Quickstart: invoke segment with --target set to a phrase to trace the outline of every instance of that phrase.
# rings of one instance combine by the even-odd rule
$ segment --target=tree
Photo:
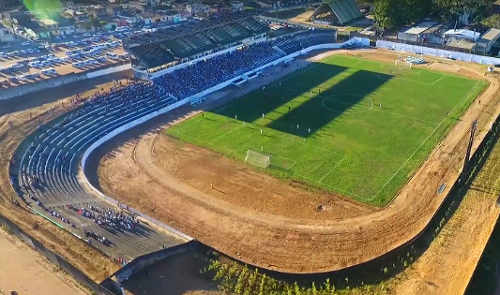
[[[375,20],[378,26],[383,29],[390,29],[415,22],[428,15],[432,10],[432,0],[376,0],[374,11]]]
[[[434,0],[434,4],[443,18],[450,21],[459,20],[463,23],[467,23],[472,20],[475,20],[480,17],[484,15],[492,6],[495,0]]]

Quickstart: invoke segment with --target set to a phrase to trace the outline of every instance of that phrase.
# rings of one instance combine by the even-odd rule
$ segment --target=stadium
[[[337,271],[368,263],[409,243],[425,231],[463,171],[464,159],[476,150],[495,118],[481,110],[494,99],[493,82],[480,72],[463,72],[459,66],[446,68],[429,58],[428,64],[421,65],[423,58],[408,58],[402,53],[370,48],[370,41],[358,37],[339,44],[335,31],[304,26],[272,23],[254,16],[235,16],[224,22],[202,21],[192,26],[174,27],[131,38],[123,43],[131,57],[135,78],[127,83],[117,83],[88,97],[74,97],[59,117],[43,124],[20,144],[9,167],[11,184],[23,203],[58,226],[72,233],[111,257],[125,263],[149,253],[195,240],[244,263],[281,273],[312,274]],[[99,166],[101,148],[132,127],[146,132],[142,124],[160,116],[165,123],[158,133],[135,145],[132,157],[136,166]],[[474,120],[478,125],[477,134],[470,136]],[[469,137],[475,139],[467,150]],[[139,167],[139,174],[132,174]]]

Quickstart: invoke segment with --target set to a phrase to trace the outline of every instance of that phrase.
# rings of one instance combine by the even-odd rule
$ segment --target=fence
[[[114,295],[114,293],[103,287],[95,282],[60,256],[45,247],[38,241],[22,230],[16,225],[0,214],[0,225],[4,227],[11,234],[15,236],[46,258],[55,265],[59,267],[74,278],[79,283],[90,290],[95,294],[104,295]]]
[[[392,50],[405,52],[415,54],[419,54],[445,58],[450,58],[462,61],[468,62],[472,62],[480,64],[489,65],[500,65],[500,58],[492,57],[460,52],[428,47],[395,42],[383,40],[379,40],[375,42],[377,48],[383,48]]]

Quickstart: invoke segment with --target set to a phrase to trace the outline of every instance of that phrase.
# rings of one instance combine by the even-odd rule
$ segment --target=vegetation
[[[198,115],[168,129],[168,134],[188,142],[217,151],[229,157],[243,161],[248,149],[271,155],[271,166],[263,171],[280,178],[302,182],[312,187],[338,193],[369,204],[380,206],[387,204],[472,101],[486,87],[486,82],[420,69],[409,70],[408,65],[398,66],[351,57],[337,55],[314,64],[262,89],[255,91],[216,110]]]
[[[384,28],[393,28],[414,22],[426,16],[431,12],[432,6],[432,0],[376,0],[375,5],[374,14],[375,20],[379,27]]]
[[[479,20],[491,7],[495,1],[493,0],[375,0],[375,8],[374,15],[378,26],[384,29],[390,29],[415,22],[423,18],[433,14],[440,17],[444,20],[454,22],[460,19],[464,21]]]
[[[296,281],[291,282],[286,280],[273,278],[274,277],[261,272],[257,268],[252,268],[234,261],[227,261],[221,262],[218,258],[213,258],[202,272],[208,274],[212,275],[213,280],[217,281],[219,290],[227,294],[260,295],[345,295],[343,294],[356,295],[385,294],[388,290],[382,282],[376,285],[365,285],[353,288],[349,287],[349,278],[345,276],[343,287],[339,290],[332,281],[327,278],[320,283],[313,281],[306,283],[300,283]]]
[[[500,14],[494,14],[490,16],[482,21],[481,24],[487,27],[498,28],[500,28]]]

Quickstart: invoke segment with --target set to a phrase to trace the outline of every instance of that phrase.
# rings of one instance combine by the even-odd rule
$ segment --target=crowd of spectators
[[[274,49],[269,42],[246,46],[234,51],[219,55],[210,59],[200,61],[194,64],[166,74],[154,80],[155,85],[159,85],[178,98],[183,98],[197,93],[252,69],[283,56],[282,53]]]
[[[121,231],[134,232],[134,231],[139,223],[136,219],[130,216],[114,210],[110,208],[102,208],[89,204],[86,209],[83,207],[79,208],[72,206],[68,207],[80,215],[89,219],[90,219],[100,226],[110,228]]]
[[[330,30],[310,30],[308,31],[297,34],[292,37],[287,36],[278,39],[273,42],[273,44],[283,50],[286,54],[290,54],[311,46],[320,44],[329,43],[335,43],[336,41],[335,34]]]

